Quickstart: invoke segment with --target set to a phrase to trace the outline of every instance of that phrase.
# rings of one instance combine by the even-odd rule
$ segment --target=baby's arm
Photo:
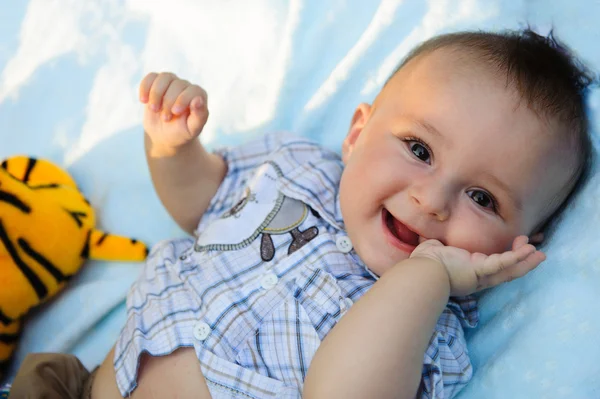
[[[151,73],[144,78],[140,85],[140,100],[146,104],[144,113],[145,147],[147,160],[154,187],[164,207],[183,230],[192,234],[224,178],[227,170],[226,164],[220,156],[207,152],[197,138],[201,132],[208,118],[207,100],[206,92],[200,87],[180,79],[169,73]]]
[[[437,321],[450,296],[463,296],[522,276],[534,268],[545,259],[545,255],[526,243],[528,238],[521,236],[514,240],[512,251],[488,256],[481,254],[471,254],[464,250],[445,246],[434,240],[426,241],[413,251],[411,258],[401,262],[385,273],[381,278],[348,312],[333,329],[323,342],[313,359],[306,378],[303,397],[307,399],[328,398],[415,398],[421,377],[425,351]]]
[[[419,384],[424,354],[437,320],[448,301],[450,290],[449,278],[443,264],[429,259],[407,259],[383,275],[379,281],[348,312],[322,343],[310,366],[304,389],[304,399],[327,398],[414,398]]]

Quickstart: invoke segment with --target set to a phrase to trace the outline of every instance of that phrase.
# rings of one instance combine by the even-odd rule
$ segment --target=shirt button
[[[271,272],[264,275],[261,280],[261,286],[266,290],[268,290],[276,286],[278,279],[277,275]]]
[[[336,240],[336,245],[339,251],[343,253],[348,253],[353,249],[352,244],[350,240],[347,236],[338,236]]]
[[[197,323],[196,323],[193,329],[193,334],[196,339],[200,341],[204,340],[209,336],[211,332],[211,328],[210,327],[207,323],[203,322],[199,322]]]
[[[345,305],[348,310],[353,304],[353,301],[351,299],[346,297],[346,298],[343,299]]]

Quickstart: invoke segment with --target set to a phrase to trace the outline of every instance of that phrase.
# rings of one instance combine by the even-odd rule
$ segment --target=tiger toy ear
[[[90,203],[79,190],[73,178],[65,171],[49,161],[20,156],[7,159],[1,163],[0,176],[0,364],[7,364],[15,349],[21,328],[20,320],[33,308],[47,301],[59,292],[73,275],[77,273],[88,258],[103,260],[140,261],[146,258],[147,246],[136,240],[104,233],[95,229],[95,213]]]

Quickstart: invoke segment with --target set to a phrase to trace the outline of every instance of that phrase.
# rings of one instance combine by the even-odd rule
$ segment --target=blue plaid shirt
[[[181,347],[194,347],[213,399],[228,398],[300,398],[304,379],[312,359],[322,341],[353,303],[360,299],[376,281],[354,252],[345,232],[338,199],[338,188],[343,166],[339,156],[305,139],[279,134],[266,136],[237,148],[218,151],[228,164],[228,173],[197,228],[197,239],[187,238],[162,242],[154,246],[139,278],[132,287],[127,299],[127,320],[116,346],[114,361],[118,386],[124,398],[135,389],[140,355],[145,351],[154,356],[166,355]],[[474,327],[477,322],[477,309],[474,299],[464,298],[451,301],[441,315],[424,356],[422,378],[419,395],[424,398],[451,398],[471,379],[472,370],[462,327]]]

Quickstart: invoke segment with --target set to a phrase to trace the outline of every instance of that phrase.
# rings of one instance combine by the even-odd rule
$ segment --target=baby
[[[462,328],[477,325],[477,307],[472,293],[526,275],[546,258],[534,245],[542,243],[544,230],[571,198],[587,172],[591,155],[583,97],[589,77],[555,40],[524,31],[501,33],[459,33],[435,37],[416,48],[395,72],[371,104],[360,104],[352,117],[340,157],[307,140],[283,134],[268,135],[241,147],[208,153],[197,139],[208,119],[207,94],[202,88],[168,73],[149,73],[140,84],[140,98],[144,105],[145,148],[153,183],[162,203],[177,223],[195,237],[163,242],[154,247],[141,274],[127,297],[127,321],[115,346],[95,374],[91,395],[92,399],[133,398],[415,398],[450,398],[457,394],[473,375]]]

